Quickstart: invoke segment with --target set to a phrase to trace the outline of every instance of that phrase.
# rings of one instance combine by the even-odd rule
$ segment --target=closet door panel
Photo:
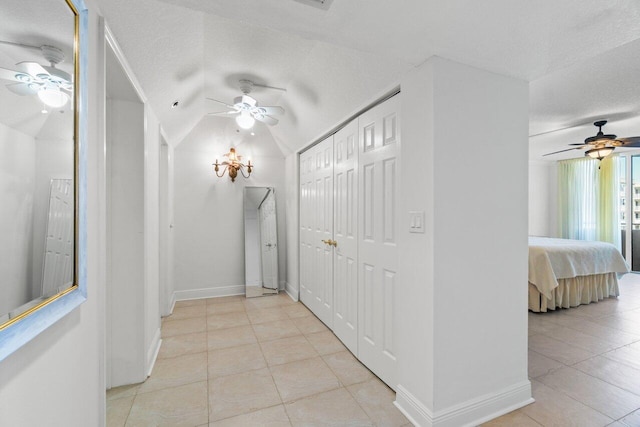
[[[315,252],[319,255],[316,259],[317,263],[315,267],[316,289],[315,297],[316,301],[314,313],[321,320],[331,329],[333,324],[333,247],[325,242],[331,241],[333,237],[333,138],[331,137],[317,145],[315,178],[316,188],[316,218],[314,244]]]
[[[395,304],[393,298],[397,272],[397,248],[398,220],[397,203],[399,148],[400,141],[398,117],[399,102],[397,96],[369,110],[359,117],[359,183],[360,233],[358,248],[359,283],[358,287],[359,301],[359,329],[358,358],[391,387],[395,389],[396,361],[394,342],[394,316]]]
[[[308,151],[300,155],[300,232],[299,236],[300,242],[300,282],[299,297],[302,302],[310,308],[313,300],[313,290],[311,281],[313,276],[311,273],[313,256],[311,241],[313,235],[312,196],[313,174],[314,170],[313,165],[314,157],[312,151]]]
[[[301,190],[300,203],[301,227],[300,234],[301,238],[300,271],[300,299],[312,312],[331,329],[333,322],[333,246],[325,243],[333,239],[333,140],[331,136],[304,153],[300,156],[300,182]]]
[[[357,202],[357,184],[358,166],[357,159],[358,125],[356,119],[334,135],[334,239],[336,243],[334,250],[334,307],[333,330],[336,336],[356,355],[358,338],[357,331],[358,320],[357,315],[357,302],[358,298],[357,289],[357,261],[358,257],[357,224],[358,215]]]

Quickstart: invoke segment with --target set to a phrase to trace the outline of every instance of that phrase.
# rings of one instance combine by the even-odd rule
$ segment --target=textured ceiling
[[[381,0],[335,0],[327,12],[290,0],[245,0],[239,1],[185,0],[98,0],[101,10],[141,84],[172,145],[180,143],[198,123],[199,133],[234,121],[226,119],[200,121],[207,112],[221,110],[205,96],[229,102],[239,94],[237,81],[241,78],[288,89],[286,93],[262,89],[252,92],[262,105],[282,105],[287,111],[279,125],[268,129],[284,155],[301,148],[400,82],[403,74],[433,54],[531,82],[531,133],[541,133],[590,121],[600,115],[622,116],[638,110],[634,75],[636,40],[640,35],[640,2],[630,0],[613,2],[574,0],[532,2],[523,0],[491,0],[483,2],[468,0],[404,0],[400,3]],[[182,101],[180,109],[169,109],[175,99]]]

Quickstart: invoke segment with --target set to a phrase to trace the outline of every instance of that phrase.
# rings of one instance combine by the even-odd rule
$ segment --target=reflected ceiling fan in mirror
[[[64,61],[65,55],[61,49],[49,45],[33,46],[4,41],[0,41],[0,43],[27,48],[40,50],[45,60],[49,62],[49,66],[30,61],[19,62],[11,69],[0,67],[0,79],[11,81],[5,86],[12,92],[20,96],[35,95],[47,106],[53,108],[60,108],[65,106],[72,97],[73,85],[73,77],[69,74],[55,66]]]
[[[230,108],[228,111],[207,113],[210,115],[217,115],[222,116],[235,117],[237,125],[243,129],[248,129],[252,128],[256,120],[271,126],[276,125],[279,121],[272,115],[281,115],[285,112],[284,108],[277,106],[262,106],[258,104],[258,101],[249,95],[254,87],[258,87],[286,91],[286,89],[257,84],[249,80],[239,80],[240,88],[243,95],[236,97],[233,104],[229,104],[212,98],[205,98]]]
[[[605,120],[594,122],[594,126],[598,127],[598,131],[596,135],[585,139],[584,143],[578,143],[568,144],[575,147],[544,154],[544,156],[551,155],[573,150],[587,149],[585,156],[600,160],[604,159],[614,151],[616,147],[626,147],[624,148],[640,147],[640,136],[620,138],[613,134],[603,134],[602,127],[608,122]]]

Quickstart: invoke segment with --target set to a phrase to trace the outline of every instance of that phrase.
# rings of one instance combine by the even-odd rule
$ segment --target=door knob
[[[322,240],[322,242],[328,245],[332,246],[337,247],[337,241],[330,239],[326,240]]]

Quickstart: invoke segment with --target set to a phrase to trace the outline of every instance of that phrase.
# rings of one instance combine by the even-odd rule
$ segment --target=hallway
[[[351,355],[333,334],[301,304],[293,301],[284,293],[274,297],[247,299],[241,296],[177,302],[173,315],[162,322],[163,343],[151,377],[144,384],[115,388],[108,392],[108,426],[237,426],[354,425],[404,426],[411,424],[393,405],[394,393]],[[541,314],[529,313],[529,371],[535,403],[486,423],[486,427],[515,426],[595,426],[640,427],[640,274],[627,274],[620,281],[620,297],[576,308]]]
[[[410,422],[392,405],[396,394],[352,356],[334,335],[301,304],[292,301],[286,293],[277,296],[249,299],[239,296],[177,302],[172,316],[162,320],[163,343],[152,374],[144,384],[114,388],[107,393],[107,426],[284,426],[309,424],[410,426]]]

